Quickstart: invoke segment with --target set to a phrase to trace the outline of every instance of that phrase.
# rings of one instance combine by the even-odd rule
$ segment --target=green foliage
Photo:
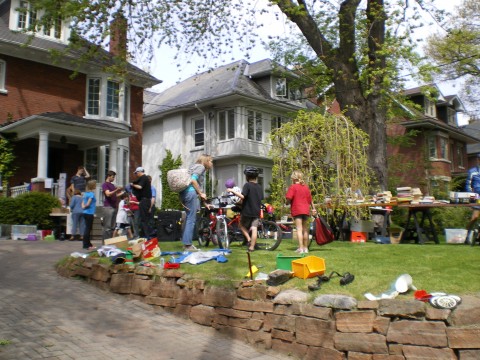
[[[14,198],[0,198],[0,223],[9,224],[32,225],[37,225],[38,229],[51,229],[54,224],[52,219],[49,215],[51,212],[52,208],[61,206],[59,200],[51,195],[46,193],[36,192],[25,193]]]
[[[300,111],[294,120],[284,124],[271,135],[272,146],[270,154],[274,161],[271,188],[271,197],[274,207],[280,209],[284,201],[286,190],[288,186],[287,181],[294,170],[300,170],[304,173],[306,183],[310,186],[315,204],[324,204],[328,197],[333,207],[347,205],[354,197],[354,191],[359,190],[366,194],[370,189],[370,170],[367,164],[366,150],[368,145],[368,137],[365,133],[354,126],[346,117],[332,115],[328,113],[322,114],[315,112]],[[352,216],[358,217],[362,215],[362,209],[356,207],[351,209]]]
[[[16,169],[16,166],[14,165],[15,159],[14,153],[14,149],[12,141],[1,136],[0,137],[0,173],[2,176],[2,184],[5,195],[7,192],[8,179],[12,176]]]
[[[179,194],[170,190],[167,181],[167,173],[169,170],[181,168],[182,164],[181,156],[179,156],[175,159],[174,159],[171,151],[167,149],[166,151],[166,155],[162,162],[159,166],[162,187],[162,209],[183,209],[179,198]]]

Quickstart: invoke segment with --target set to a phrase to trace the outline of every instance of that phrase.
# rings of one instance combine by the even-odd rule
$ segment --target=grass
[[[380,245],[372,242],[362,243],[354,243],[337,241],[322,247],[312,243],[310,254],[325,259],[327,275],[334,271],[341,273],[349,272],[355,276],[355,280],[347,286],[340,286],[338,277],[333,277],[329,282],[322,284],[321,289],[310,293],[313,297],[322,294],[343,294],[352,296],[359,300],[365,299],[364,294],[368,292],[377,295],[387,291],[399,275],[407,273],[413,277],[413,286],[431,292],[444,292],[457,295],[480,294],[480,264],[479,259],[480,247],[454,244],[445,244],[442,239],[438,245],[433,243],[422,245],[411,244],[389,245]],[[219,263],[212,261],[199,265],[181,264],[181,270],[198,278],[206,279],[209,284],[220,286],[232,286],[235,282],[246,279],[248,264],[246,248],[234,242],[231,247],[233,254],[227,255],[228,263]],[[256,251],[250,254],[252,263],[258,267],[259,271],[267,274],[276,269],[276,256],[280,253],[284,256],[294,256],[297,245],[293,240],[285,239],[276,251]],[[308,285],[316,282],[315,277],[305,280],[294,277],[280,287],[284,289],[292,288],[309,292]],[[180,242],[159,242],[162,251],[180,251],[182,246]],[[413,293],[410,292],[398,298],[413,299]],[[213,249],[212,245],[204,250]],[[170,258],[167,254],[165,261]]]

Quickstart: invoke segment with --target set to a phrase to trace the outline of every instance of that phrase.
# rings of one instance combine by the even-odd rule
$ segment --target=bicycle
[[[207,247],[211,242],[222,249],[228,249],[230,245],[227,224],[227,218],[225,214],[225,210],[229,204],[231,204],[230,198],[225,196],[221,196],[212,198],[206,200],[212,207],[205,207],[201,209],[200,216],[197,220],[196,224],[198,236],[198,242],[200,246]]]

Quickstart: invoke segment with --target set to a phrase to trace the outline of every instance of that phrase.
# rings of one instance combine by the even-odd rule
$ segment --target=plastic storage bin
[[[368,233],[366,232],[351,231],[351,242],[365,242],[367,241]]]
[[[314,256],[308,256],[301,259],[295,260],[292,261],[292,271],[294,272],[294,276],[304,279],[313,277],[319,275],[323,275],[326,269],[325,264],[325,259]]]
[[[12,231],[11,235],[13,240],[26,240],[29,234],[36,234],[37,230],[37,226],[35,225],[12,225]]]
[[[277,255],[276,260],[276,269],[280,269],[285,270],[292,271],[292,261],[300,259],[304,256],[300,255],[294,256],[283,256],[281,253]]]
[[[468,230],[464,229],[445,229],[445,235],[446,243],[455,244],[462,244],[465,242]]]
[[[6,224],[0,224],[0,239],[10,239],[11,237],[11,231],[12,225]]]

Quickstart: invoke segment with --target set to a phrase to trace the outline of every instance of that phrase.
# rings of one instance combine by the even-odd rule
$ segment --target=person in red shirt
[[[298,253],[308,253],[308,245],[309,233],[308,220],[310,216],[310,208],[311,206],[313,215],[317,214],[313,204],[311,193],[309,187],[305,184],[303,172],[296,170],[291,174],[292,185],[288,188],[286,196],[286,203],[291,205],[291,216],[293,217],[297,232],[297,238],[300,245],[296,251]]]

